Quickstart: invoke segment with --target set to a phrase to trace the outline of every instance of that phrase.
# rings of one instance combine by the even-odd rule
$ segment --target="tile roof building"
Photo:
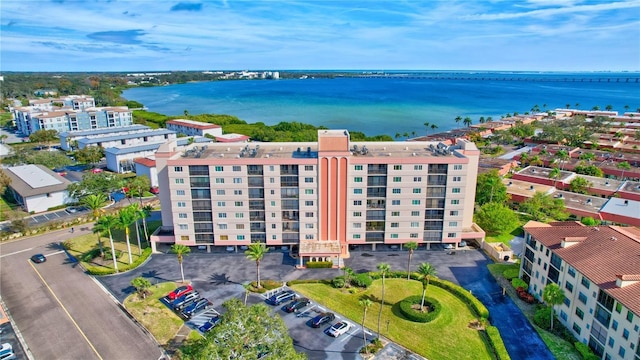
[[[196,144],[180,149],[175,141],[163,144],[155,155],[162,208],[162,235],[151,236],[154,247],[157,242],[175,243],[191,246],[241,246],[256,242],[265,243],[269,246],[299,246],[300,265],[309,260],[329,260],[336,264],[349,255],[349,245],[357,245],[373,249],[377,246],[393,244],[397,246],[410,241],[426,244],[458,243],[464,239],[482,239],[485,233],[472,222],[479,152],[473,143],[461,139],[453,146],[430,142],[352,142],[346,130],[319,130],[318,142],[308,143],[210,144],[203,146]]]
[[[184,119],[174,119],[166,122],[166,128],[174,131],[179,134],[183,134],[189,136],[204,136],[206,135],[215,136],[213,137],[222,135],[222,130],[221,126],[214,124]]]
[[[588,345],[596,354],[605,359],[618,359],[637,360],[640,355],[640,255],[640,228],[610,226],[588,227],[576,222],[564,222],[548,224],[531,221],[524,226],[525,246],[524,255],[522,259],[520,275],[529,285],[529,292],[542,301],[543,287],[552,282],[558,284],[565,293],[565,302],[561,305],[556,305],[554,309],[560,320],[573,334],[580,341]]]

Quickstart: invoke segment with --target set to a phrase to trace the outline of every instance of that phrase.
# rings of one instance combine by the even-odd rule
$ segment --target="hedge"
[[[426,306],[431,306],[433,310],[427,313],[422,313],[412,308],[412,306],[416,304],[421,304],[422,300],[422,295],[414,295],[408,297],[404,299],[399,302],[399,309],[402,314],[409,320],[415,322],[425,323],[429,322],[433,320],[438,316],[440,312],[442,307],[440,303],[436,299],[429,297],[425,297],[424,302]]]
[[[508,269],[503,272],[502,276],[508,280],[511,280],[519,277],[519,269]]]
[[[249,291],[257,293],[264,293],[268,291],[276,289],[283,286],[283,283],[278,281],[272,280],[261,280],[261,287],[257,289],[257,282],[255,281],[250,282],[249,287],[250,285]]]
[[[584,344],[580,342],[576,342],[575,341],[574,346],[576,349],[581,355],[584,360],[599,360],[600,358],[592,352],[588,345]]]
[[[321,279],[298,279],[296,280],[291,280],[287,282],[287,285],[303,284],[307,283],[318,283],[330,285],[332,284],[331,280]]]
[[[142,250],[142,255],[137,258],[132,264],[123,264],[125,265],[120,264],[118,268],[119,272],[127,271],[135,268],[142,264],[151,254],[152,252],[151,248],[146,248]],[[86,272],[91,275],[97,275],[95,276],[114,274],[116,269],[111,268],[90,266],[86,266],[85,263],[86,268]]]
[[[509,360],[510,358],[506,348],[497,328],[494,326],[487,326],[485,330],[487,336],[487,340],[488,340],[492,349],[494,350],[497,360]]]
[[[311,261],[306,263],[306,267],[309,268],[332,268],[333,266],[333,262],[329,261]]]
[[[520,287],[522,287],[526,292],[528,288],[528,284],[523,280],[519,278],[515,278],[511,280],[511,282],[512,286],[516,289]]]

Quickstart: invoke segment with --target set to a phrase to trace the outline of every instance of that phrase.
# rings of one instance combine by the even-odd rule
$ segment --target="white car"
[[[336,323],[329,329],[328,334],[334,337],[337,337],[347,332],[351,327],[351,325],[347,322],[342,321]]]
[[[451,244],[445,244],[444,247],[444,249],[449,250],[454,249],[454,246]]]

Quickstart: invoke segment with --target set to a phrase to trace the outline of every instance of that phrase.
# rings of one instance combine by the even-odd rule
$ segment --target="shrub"
[[[517,289],[517,288],[521,287],[525,291],[529,290],[528,289],[528,284],[523,280],[519,278],[515,278],[511,280],[512,286]]]
[[[330,261],[311,261],[306,263],[306,267],[309,268],[331,268],[333,267],[333,263]]]
[[[286,283],[289,285],[301,284],[310,283],[314,283],[331,284],[331,281],[322,279],[299,279],[295,280],[291,280]]]
[[[355,286],[363,288],[367,288],[372,284],[373,280],[369,274],[367,273],[361,273],[363,274],[358,274],[353,277],[352,282]]]
[[[119,272],[127,271],[135,268],[142,264],[150,256],[152,251],[151,248],[146,248],[142,250],[142,255],[135,260],[132,264],[119,264],[118,268]],[[102,267],[88,266],[85,264],[86,271],[91,275],[96,275],[96,276],[113,274],[115,273],[115,269],[108,267]]]
[[[502,338],[501,337],[498,330],[495,326],[487,326],[485,330],[486,332],[487,339],[495,353],[497,360],[506,360],[511,359],[507,351]]]
[[[508,269],[503,272],[502,276],[508,280],[511,280],[515,278],[518,278],[519,274],[519,269]]]
[[[104,255],[104,260],[113,260],[111,249],[112,248],[104,248],[105,256]],[[122,256],[122,251],[117,249],[116,248],[115,253],[116,259],[120,258],[121,254]]]
[[[575,341],[574,346],[576,349],[581,355],[584,360],[597,360],[601,358],[597,356],[596,356],[587,345],[580,342],[576,342]]]
[[[84,253],[80,256],[80,261],[86,262],[90,262],[94,259],[100,255],[100,250],[97,248]]]
[[[551,308],[549,307],[542,307],[535,311],[533,322],[539,327],[545,330],[550,330],[550,324]]]
[[[340,277],[337,277],[332,280],[332,286],[335,288],[344,288],[345,286],[345,282],[344,278]]]
[[[432,321],[439,315],[441,308],[441,304],[436,299],[429,297],[425,297],[424,305],[429,307],[431,311],[424,313],[414,309],[412,305],[421,304],[422,296],[420,295],[413,295],[415,296],[410,296],[404,299],[399,302],[399,311],[409,320],[415,322],[426,323]]]
[[[249,286],[250,286],[250,291],[258,293],[262,293],[266,292],[270,290],[276,289],[283,286],[283,283],[278,281],[272,280],[261,280],[261,287],[259,288],[257,287],[257,283],[256,281],[252,281]]]

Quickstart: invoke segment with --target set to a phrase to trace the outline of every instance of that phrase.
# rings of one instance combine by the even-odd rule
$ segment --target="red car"
[[[154,186],[150,188],[150,192],[153,194],[159,194],[159,187],[155,186]]]
[[[191,285],[184,285],[186,286],[181,286],[177,288],[168,294],[167,296],[169,300],[174,300],[179,297],[192,291],[193,291],[193,289]]]

